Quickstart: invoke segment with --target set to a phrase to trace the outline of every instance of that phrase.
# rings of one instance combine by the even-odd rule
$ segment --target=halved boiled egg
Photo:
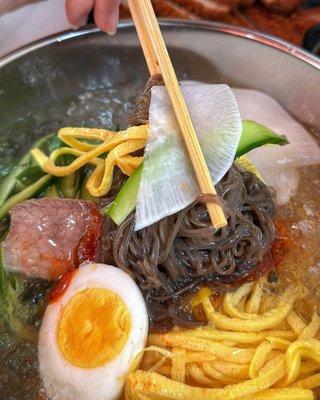
[[[144,348],[148,332],[148,319],[146,306],[140,290],[132,279],[124,272],[117,268],[101,264],[87,264],[74,272],[64,293],[49,304],[46,310],[40,331],[39,342],[39,358],[40,372],[45,390],[48,397],[55,400],[114,400],[119,398],[122,392],[126,375],[134,359]]]

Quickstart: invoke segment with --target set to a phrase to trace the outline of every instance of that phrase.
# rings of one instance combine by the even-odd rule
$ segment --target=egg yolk
[[[63,310],[58,324],[57,335],[58,343],[60,350],[65,358],[74,365],[83,368],[96,368],[104,365],[115,358],[122,350],[128,339],[131,328],[131,319],[129,311],[119,295],[109,290],[96,288],[90,288],[83,291],[76,293],[70,300]]]

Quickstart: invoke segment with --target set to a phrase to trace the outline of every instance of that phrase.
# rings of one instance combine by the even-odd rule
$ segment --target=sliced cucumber
[[[15,195],[11,197],[4,203],[0,209],[0,219],[7,215],[11,208],[15,206],[17,204],[30,198],[34,196],[38,193],[45,189],[53,177],[51,175],[47,174],[34,183]]]
[[[13,171],[1,182],[0,187],[0,207],[2,207],[19,182],[17,178],[24,175],[33,165],[33,159],[29,150],[24,157],[20,161],[17,167],[13,169]],[[41,148],[47,144],[47,142],[51,141],[55,135],[49,135],[42,138],[35,143],[32,147],[37,147]],[[19,188],[22,189],[22,187]]]
[[[69,175],[59,178],[58,183],[59,189],[65,199],[66,198],[73,199],[78,197],[80,186],[80,174],[78,171]]]
[[[25,170],[28,168],[31,161],[31,156],[28,152],[21,160],[18,166],[15,168],[13,170],[3,181],[0,186],[0,207],[3,205],[15,187],[17,180],[16,178]]]
[[[82,181],[79,194],[79,198],[85,200],[89,200],[95,202],[96,202],[100,199],[98,197],[92,196],[86,187],[87,182],[91,175],[92,171],[91,170],[87,170],[89,171],[85,172],[85,176],[83,180]]]
[[[38,165],[34,165],[26,168],[17,176],[16,175],[16,180],[22,185],[22,189],[29,185],[33,183],[40,178],[45,175],[45,173]]]
[[[6,279],[6,272],[4,268],[3,259],[3,253],[2,246],[0,243],[0,298],[1,298],[3,294],[5,289]]]
[[[53,186],[48,187],[44,193],[43,196],[45,198],[61,198],[63,197],[61,193],[58,189],[56,185],[51,185]]]
[[[249,151],[267,144],[271,144],[284,145],[288,143],[288,141],[286,137],[277,134],[265,126],[256,122],[249,120],[243,120],[243,130],[239,145],[236,154],[236,158],[237,158],[249,152]]]
[[[131,176],[126,182],[121,189],[115,199],[108,211],[108,213],[114,222],[119,226],[125,219],[134,209],[136,207],[138,191],[140,184],[142,169],[142,165],[131,175]]]

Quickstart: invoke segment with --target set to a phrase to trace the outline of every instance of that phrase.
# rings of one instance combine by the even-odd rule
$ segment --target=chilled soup
[[[288,228],[294,242],[293,247],[296,247],[296,251],[292,251],[292,257],[281,264],[281,276],[285,276],[290,277],[306,284],[310,287],[315,306],[318,305],[320,292],[319,292],[320,264],[320,248],[319,244],[320,226],[320,204],[319,200],[320,190],[320,165],[312,166],[299,169],[299,185],[296,193],[292,200],[287,204],[280,207],[278,213],[280,221]]]
[[[86,260],[95,258],[86,254],[81,258],[83,254],[75,245],[76,257],[65,257],[66,271],[67,276],[53,293],[52,291],[56,284],[53,279],[52,271],[48,272],[44,266],[40,272],[20,257],[21,254],[14,254],[14,261],[18,260],[19,268],[13,273],[5,273],[7,281],[1,280],[3,316],[1,323],[0,350],[0,391],[4,399],[26,399],[45,398],[45,393],[52,399],[65,399],[63,392],[56,391],[56,386],[63,385],[65,392],[78,399],[82,398],[77,393],[77,385],[72,382],[64,381],[64,376],[59,376],[53,364],[57,363],[63,366],[72,364],[70,375],[74,374],[74,383],[79,378],[72,366],[76,365],[84,371],[83,379],[95,379],[95,386],[99,387],[99,378],[103,383],[110,372],[113,378],[120,370],[123,377],[127,366],[111,371],[105,370],[105,374],[93,376],[92,369],[107,365],[108,357],[121,357],[125,347],[126,338],[132,334],[136,341],[135,347],[131,350],[132,358],[143,350],[146,337],[134,335],[136,316],[141,323],[147,312],[142,317],[144,301],[148,308],[150,328],[147,345],[157,346],[157,353],[146,351],[143,361],[139,370],[130,374],[126,384],[126,392],[127,400],[138,394],[134,390],[140,390],[148,396],[161,396],[161,388],[167,385],[174,400],[172,385],[181,382],[187,383],[191,387],[190,392],[185,392],[185,396],[189,398],[199,398],[195,387],[225,389],[229,384],[235,385],[250,379],[256,379],[260,370],[272,368],[272,360],[276,360],[281,364],[281,358],[289,346],[294,346],[301,332],[305,332],[305,338],[310,341],[320,339],[317,327],[319,317],[314,312],[314,308],[319,302],[319,297],[318,283],[320,275],[320,251],[319,247],[320,223],[320,206],[319,202],[320,188],[320,160],[309,165],[299,165],[286,177],[283,171],[284,179],[288,179],[288,188],[292,183],[292,188],[289,198],[280,205],[276,205],[276,213],[274,218],[272,200],[268,198],[269,188],[255,175],[254,166],[246,161],[239,167],[226,168],[228,179],[222,180],[221,190],[225,188],[226,195],[232,192],[232,187],[245,187],[250,196],[246,199],[235,199],[233,204],[241,204],[241,212],[251,218],[248,230],[246,220],[230,212],[230,221],[234,218],[240,229],[235,239],[241,241],[242,235],[248,235],[248,241],[255,239],[249,235],[256,229],[263,233],[259,242],[251,250],[263,255],[263,263],[256,263],[252,253],[246,259],[248,263],[243,266],[236,265],[231,268],[226,260],[241,259],[241,252],[245,254],[247,244],[237,248],[229,246],[226,253],[219,253],[220,249],[215,252],[215,244],[193,241],[195,237],[194,229],[198,229],[198,235],[203,238],[219,234],[211,230],[205,215],[205,206],[198,197],[199,205],[195,207],[192,203],[186,203],[190,209],[187,216],[182,215],[184,207],[179,209],[176,217],[170,213],[166,215],[158,222],[160,218],[153,220],[153,229],[147,225],[139,232],[134,232],[134,221],[130,221],[130,214],[135,206],[129,210],[123,206],[123,198],[131,199],[136,179],[131,179],[140,164],[139,157],[147,139],[144,124],[127,131],[126,135],[131,135],[130,151],[124,155],[134,157],[125,163],[118,162],[113,171],[114,180],[111,184],[111,190],[103,193],[101,188],[103,179],[96,185],[83,185],[84,181],[88,182],[89,176],[83,168],[80,172],[75,170],[61,178],[52,165],[48,167],[46,158],[42,164],[40,155],[36,152],[34,157],[38,164],[37,169],[38,176],[36,180],[43,175],[49,173],[58,176],[55,181],[46,186],[45,191],[38,190],[42,193],[43,200],[35,200],[32,204],[25,198],[27,210],[32,210],[40,204],[43,209],[43,215],[47,216],[47,205],[59,205],[61,201],[73,211],[76,219],[77,213],[72,202],[77,200],[69,200],[61,199],[63,193],[73,193],[76,198],[83,195],[84,201],[94,200],[94,206],[102,209],[103,216],[106,220],[102,228],[103,241],[97,251],[98,261],[114,265],[124,270],[129,280],[137,288],[136,309],[141,303],[141,316],[137,317],[137,310],[131,310],[125,294],[118,293],[119,298],[110,293],[117,292],[116,284],[111,290],[110,286],[112,279],[105,279],[107,270],[103,266],[87,265]],[[90,300],[91,308],[100,307],[104,302],[110,306],[110,314],[119,313],[126,322],[122,324],[119,335],[125,335],[123,341],[118,343],[119,349],[118,354],[110,356],[108,346],[103,347],[97,352],[95,361],[84,355],[80,356],[74,351],[69,354],[62,343],[71,343],[73,335],[69,333],[70,318],[76,318],[79,331],[75,332],[74,336],[80,332],[84,333],[84,339],[86,331],[81,329],[81,317],[83,312],[97,327],[100,323],[86,306],[86,301],[77,290],[76,282],[85,289],[85,294]],[[47,148],[35,146],[47,157],[54,151],[65,147],[65,143],[70,149],[80,145],[75,140],[86,142],[99,146],[92,139],[98,139],[106,142],[110,139],[108,131],[98,132],[99,136],[89,136],[98,134],[89,129],[85,131],[81,130],[71,131],[60,131],[60,143],[50,142]],[[86,94],[78,99],[72,101],[76,104],[70,112],[72,124],[77,125],[87,121],[87,115],[89,111],[96,116],[96,101],[93,96]],[[279,377],[280,387],[269,385],[275,390],[284,390],[283,387],[290,391],[290,385],[307,376],[311,376],[319,372],[319,366],[315,360],[309,360],[307,355],[301,364],[305,371],[298,374],[291,382],[287,375]],[[257,339],[255,335],[263,334],[264,330],[279,334],[271,344],[275,346],[266,356],[265,364],[259,365],[262,356],[257,360],[253,359],[253,349],[259,350],[258,345],[265,343],[262,339]],[[161,253],[163,242],[175,233],[175,251],[181,251],[181,258],[184,263],[184,267],[192,269],[192,273],[186,275],[179,264],[179,270],[175,271],[174,255],[169,256]],[[274,308],[279,307],[279,314],[286,303],[292,305],[291,314],[286,318],[280,321],[270,322],[270,326],[253,326],[261,322],[260,314],[267,312]],[[21,243],[20,232],[21,218],[11,225],[11,233],[4,247],[6,266],[12,268],[12,255],[15,250],[10,247],[13,237],[17,244]],[[118,123],[112,115],[109,107],[107,120],[101,119],[101,113],[97,121],[91,121],[90,126],[114,126]],[[202,278],[203,271],[208,267],[208,253],[217,258],[212,263],[216,262],[217,266],[208,278]],[[46,312],[40,340],[40,370],[41,378],[45,383],[45,391],[41,387],[38,363],[38,333],[45,309]],[[117,106],[116,114],[123,118],[128,111],[131,94],[126,93],[127,102]],[[81,228],[89,238],[89,242],[93,242],[92,216],[89,212],[87,216],[88,225]],[[182,291],[174,296],[169,296],[170,290],[178,292],[175,277],[179,277],[181,289],[182,276],[184,276],[184,284],[189,287],[188,291]],[[157,257],[166,261],[159,269],[159,275],[154,275],[154,279],[148,279],[156,273],[151,260]],[[242,331],[233,329],[233,321],[239,321],[247,336],[253,339],[249,344],[241,335]],[[63,318],[53,317],[55,310],[61,304],[68,312]],[[93,274],[102,273],[97,280],[100,286],[105,280],[105,286],[97,288],[91,285]],[[74,173],[81,174],[82,183],[77,186],[76,180],[66,180],[65,178]],[[90,149],[83,147],[81,155],[78,150],[73,152],[72,156],[76,159],[88,154]],[[207,344],[207,335],[212,335],[216,347],[210,347],[206,353],[204,348]],[[161,304],[152,298],[156,295],[165,298],[162,287],[166,287],[167,297]],[[284,145],[280,136],[276,136],[276,129],[272,127],[274,136],[271,143],[278,143]],[[182,238],[187,243],[197,249],[193,253],[181,245]],[[148,262],[144,261],[139,264],[140,251],[150,255]],[[231,121],[234,135],[238,128],[237,116],[233,116]],[[130,182],[125,191],[125,196],[120,196],[119,190],[126,180]],[[91,395],[102,396],[102,392],[93,393],[85,386],[83,396]],[[252,319],[253,325],[246,327],[241,321],[251,321],[247,314],[258,315]],[[290,284],[301,290],[297,296],[294,292],[287,292]],[[146,377],[143,371],[151,369],[159,374]],[[151,135],[154,124],[160,122],[155,120],[155,114],[151,114]],[[151,108],[167,106],[158,99],[159,103],[153,103]],[[188,165],[182,164],[177,164],[183,173],[188,170]],[[240,346],[243,352],[239,359],[235,358],[235,353]],[[23,184],[27,186],[31,177],[25,173]],[[159,231],[160,240],[154,240],[149,236],[145,235],[149,233],[156,236]],[[273,239],[271,222],[275,224],[276,232],[275,241]],[[59,127],[70,125],[69,115]],[[241,367],[230,372],[230,367],[235,365],[238,361]],[[19,275],[15,275],[17,271],[30,276],[26,280]],[[307,387],[301,398],[310,399]],[[149,147],[149,160],[157,160]],[[124,382],[119,387],[114,389],[115,396],[118,396]],[[259,188],[259,193],[265,191],[265,198],[259,197],[255,188]],[[165,275],[170,277],[170,282],[160,283]],[[85,108],[89,107],[84,120],[81,107]],[[43,117],[41,109],[38,113],[38,124]],[[11,210],[14,222],[15,212],[19,211],[19,204],[17,204],[18,209]],[[138,289],[129,275],[134,278],[142,294],[143,299]],[[142,333],[146,328],[145,324],[137,328]],[[86,264],[78,270],[77,261]],[[246,398],[251,398],[248,393],[238,392]],[[191,103],[194,95],[190,88],[189,96]],[[202,327],[209,320],[213,323],[208,327]],[[232,154],[227,151],[227,155],[233,159],[236,153]],[[255,132],[259,132],[260,126],[254,125]],[[105,97],[106,93],[97,93],[98,97]],[[109,208],[108,206],[116,197],[117,201]],[[53,331],[51,341],[47,341],[47,332],[49,337]],[[199,343],[199,348],[193,348],[195,342]],[[223,398],[228,398],[229,394],[222,393]],[[86,250],[87,241],[81,242]],[[56,332],[60,339],[55,343]],[[54,354],[55,348],[61,351],[63,358],[58,351]],[[227,96],[226,92],[221,91],[221,96]],[[73,119],[71,113],[76,113],[77,117]],[[231,110],[234,104],[230,101],[229,106]],[[118,228],[115,222],[115,218],[120,223]],[[68,165],[75,160],[70,159],[66,164]],[[260,211],[256,213],[255,207],[260,207]],[[7,222],[2,222],[3,231]],[[172,326],[176,326],[176,331],[171,331]],[[222,340],[226,331],[230,333]],[[159,175],[154,175],[155,180],[159,179]],[[137,265],[134,270],[133,266],[137,259]],[[119,173],[120,169],[129,173]],[[146,219],[141,222],[141,226],[146,223]],[[269,229],[264,229],[264,224],[268,225]],[[102,198],[96,203],[97,196]],[[176,386],[177,391],[181,390],[180,386]],[[111,135],[120,135],[117,131]],[[153,214],[147,218],[156,218]],[[40,227],[44,221],[38,221]],[[78,310],[79,319],[74,310]],[[90,323],[86,328],[90,332]],[[180,330],[185,336],[179,336]],[[71,155],[66,152],[62,156]],[[273,390],[266,386],[265,390]],[[126,175],[131,175],[129,181]],[[170,125],[173,132],[175,127]],[[94,162],[88,157],[87,161]],[[292,182],[297,181],[296,187]],[[117,89],[112,88],[114,94]],[[51,300],[47,308],[49,297]],[[193,332],[194,327],[199,330]],[[143,178],[139,177],[144,185]],[[127,240],[128,247],[124,246]],[[91,374],[86,375],[89,369]],[[266,392],[267,397],[272,395]],[[70,187],[75,190],[70,192]],[[86,207],[84,202],[81,207]],[[283,299],[283,304],[278,303]],[[201,125],[198,129],[204,129]],[[279,132],[283,135],[287,132]],[[264,262],[264,268],[260,267]],[[101,321],[105,324],[109,321]],[[185,362],[187,356],[189,362]],[[38,210],[35,215],[39,215]],[[145,248],[141,247],[141,242]],[[77,234],[76,230],[73,237]],[[222,266],[219,270],[218,265]],[[57,322],[56,326],[53,321]]]

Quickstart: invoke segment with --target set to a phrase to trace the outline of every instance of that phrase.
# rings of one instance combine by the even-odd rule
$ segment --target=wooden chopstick
[[[153,47],[145,24],[138,22],[143,19],[143,15],[138,4],[139,0],[127,0],[133,20],[134,21],[137,32],[146,61],[149,71],[150,75],[162,74],[157,60],[157,58],[153,50]]]
[[[191,160],[200,188],[202,194],[212,194],[216,195],[216,191],[212,181],[211,176],[199,143],[179,84],[169,55],[155,14],[150,0],[128,0],[128,4],[138,33],[140,42],[146,59],[150,74],[161,73],[179,126]],[[228,224],[222,208],[218,203],[207,203],[209,215],[214,228],[220,228]]]

